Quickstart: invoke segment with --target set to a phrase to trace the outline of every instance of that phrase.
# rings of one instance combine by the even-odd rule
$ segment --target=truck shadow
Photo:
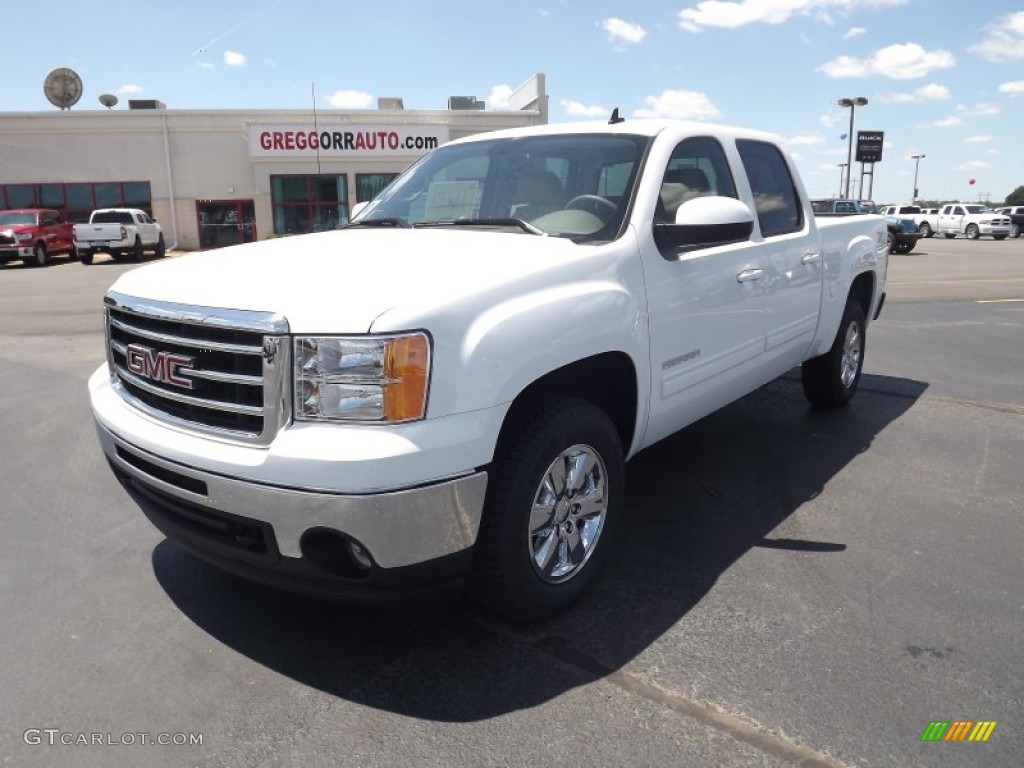
[[[180,610],[217,641],[282,675],[348,701],[417,718],[447,722],[475,722],[537,705],[620,670],[682,620],[734,563],[754,547],[772,548],[780,558],[817,553],[826,569],[830,558],[843,556],[845,542],[807,541],[772,534],[782,522],[813,498],[889,425],[906,413],[928,387],[922,382],[865,374],[859,394],[847,409],[827,412],[807,407],[797,377],[790,374],[643,452],[628,465],[625,525],[600,582],[574,609],[548,622],[528,629],[512,626],[460,601],[375,608],[345,606],[292,596],[241,581],[202,563],[166,541],[156,547],[151,560],[158,581]]]

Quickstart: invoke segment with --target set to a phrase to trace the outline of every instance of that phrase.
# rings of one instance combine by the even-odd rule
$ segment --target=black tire
[[[993,235],[993,239],[997,241],[1001,241],[1006,239],[1008,235]]]
[[[802,366],[802,382],[805,396],[812,404],[823,407],[834,408],[845,406],[855,393],[861,376],[866,345],[866,325],[864,312],[860,304],[848,299],[836,337],[830,350],[825,354],[804,362]],[[844,378],[844,373],[849,377],[851,364],[855,372],[851,378]],[[851,360],[847,356],[855,352],[857,359]]]
[[[956,234],[954,233],[944,233],[944,235],[947,239],[951,239],[955,238]]]
[[[45,244],[41,242],[37,242],[34,247],[31,259],[27,262],[30,266],[37,267],[45,266],[48,260],[48,256]]]
[[[143,247],[141,239],[137,235],[136,237],[130,255],[129,260],[132,262],[138,262],[142,260],[143,256]]]
[[[902,244],[902,247],[900,252],[906,254],[911,252],[915,249],[916,242],[906,242]]]
[[[613,541],[623,493],[625,475],[623,453],[617,431],[605,413],[587,401],[561,396],[551,396],[516,405],[502,430],[490,469],[483,517],[475,550],[470,593],[483,606],[514,621],[531,622],[540,620],[567,608],[592,585]],[[556,483],[545,485],[561,462],[562,470],[570,464],[569,451],[596,456],[577,491],[587,489],[604,518],[589,521],[596,526],[588,550],[580,533],[584,527],[573,528],[581,507],[571,499],[584,497],[563,485],[562,493],[547,493]],[[531,532],[531,520],[536,500],[545,494],[550,501],[551,518],[532,523],[540,526]],[[547,573],[534,560],[546,550],[560,556],[547,559],[550,565],[556,561],[571,569],[561,574],[556,567]],[[568,563],[560,555],[569,555]]]
[[[919,227],[919,231],[922,237],[929,238],[933,236],[933,232],[928,222],[922,222]]]
[[[979,236],[979,230],[977,226],[973,224],[971,224],[966,227],[965,234],[966,238],[970,240],[977,240]]]
[[[1011,224],[1011,232],[1010,236],[1015,239],[1021,237],[1021,230],[1019,224]]]
[[[162,233],[159,237],[154,253],[157,259],[164,258],[166,251],[165,241]]]
[[[889,253],[893,253],[896,247],[895,238],[893,233],[890,230],[887,234],[887,245]]]
[[[84,265],[91,265],[93,262],[93,254],[91,250],[79,250],[77,253],[77,257],[80,262]]]

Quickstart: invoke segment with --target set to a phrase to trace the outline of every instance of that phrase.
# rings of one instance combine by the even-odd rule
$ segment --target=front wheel
[[[617,431],[605,413],[587,401],[561,396],[551,396],[518,405],[503,428],[491,467],[483,517],[474,555],[472,594],[482,605],[515,621],[537,621],[565,609],[592,585],[611,544],[622,498],[625,474],[623,452]]]
[[[863,365],[866,339],[866,324],[864,312],[860,304],[848,299],[838,331],[831,349],[825,354],[802,363],[802,384],[806,398],[815,405],[831,408],[838,408],[847,404],[857,389]]]
[[[1020,237],[1021,233],[1020,225],[1014,224],[1011,227],[1011,231],[1010,236],[1015,239]]]
[[[979,236],[979,230],[977,226],[972,224],[966,228],[965,232],[965,236],[970,240],[977,240]]]
[[[41,243],[37,243],[34,247],[30,264],[33,266],[41,267],[47,264],[48,256],[45,244]]]

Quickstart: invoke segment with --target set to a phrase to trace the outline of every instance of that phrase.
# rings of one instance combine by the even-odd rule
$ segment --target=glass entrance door
[[[206,249],[255,241],[257,237],[253,200],[198,200],[196,204],[200,247]]]

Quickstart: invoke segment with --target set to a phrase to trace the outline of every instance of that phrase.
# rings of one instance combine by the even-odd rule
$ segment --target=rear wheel
[[[893,253],[896,247],[894,234],[890,230],[887,234],[887,245],[889,253]]]
[[[919,227],[919,231],[922,237],[927,238],[932,238],[933,232],[930,226],[927,222],[922,222]]]
[[[484,513],[474,555],[473,595],[484,606],[516,621],[537,621],[564,609],[591,586],[612,542],[616,520],[623,495],[624,476],[623,455],[617,431],[605,413],[587,401],[561,396],[551,396],[520,405],[504,425],[490,470]]]
[[[979,236],[979,230],[977,226],[973,224],[967,226],[965,231],[965,235],[968,239],[973,240],[977,240]]]
[[[863,365],[866,338],[865,333],[866,325],[864,312],[860,304],[848,299],[838,331],[831,349],[825,354],[804,362],[802,366],[802,382],[805,395],[810,402],[821,407],[837,408],[847,404],[857,389]]]
[[[156,247],[155,252],[156,259],[163,258],[166,252],[165,241],[162,233],[159,237]]]
[[[139,262],[143,257],[143,246],[141,240],[137,235],[130,253],[130,261],[135,262]]]
[[[93,254],[91,250],[79,250],[77,253],[77,257],[80,262],[84,265],[91,265],[93,262]]]
[[[1011,227],[1011,231],[1010,236],[1013,238],[1019,238],[1021,234],[1021,230],[1019,225],[1013,224]]]

